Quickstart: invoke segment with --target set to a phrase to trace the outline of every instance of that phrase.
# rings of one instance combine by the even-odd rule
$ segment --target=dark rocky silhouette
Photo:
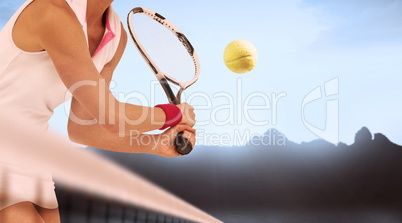
[[[355,144],[359,144],[370,143],[368,142],[372,141],[372,135],[370,131],[369,131],[367,127],[363,127],[356,133],[355,138]]]
[[[374,134],[374,138],[368,129],[364,127],[356,133],[355,142],[351,146],[344,143],[335,145],[323,140],[319,139],[299,144],[292,142],[282,135],[285,140],[286,144],[267,144],[249,143],[245,146],[229,147],[219,147],[199,146],[188,156],[177,158],[167,158],[143,154],[122,154],[91,149],[144,176],[164,188],[170,191],[189,202],[229,222],[243,222],[233,219],[229,220],[228,216],[236,215],[240,210],[261,210],[265,213],[270,210],[300,210],[337,209],[346,210],[360,208],[367,210],[371,208],[384,209],[388,211],[402,210],[402,147],[392,143],[385,135],[378,133]],[[281,133],[277,130],[271,130],[263,135],[278,138]],[[259,141],[259,137],[251,139]],[[224,212],[230,213],[225,217]],[[314,222],[318,219],[309,219]],[[398,213],[397,220],[401,217]]]

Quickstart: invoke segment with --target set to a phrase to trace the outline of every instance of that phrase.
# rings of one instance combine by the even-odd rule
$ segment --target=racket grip
[[[181,132],[177,134],[176,138],[174,143],[176,147],[176,151],[180,154],[182,155],[186,155],[190,153],[191,152],[193,148],[191,143],[187,139],[183,137],[183,132]]]

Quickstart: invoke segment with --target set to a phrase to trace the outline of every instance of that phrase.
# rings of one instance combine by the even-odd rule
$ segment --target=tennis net
[[[10,162],[22,164],[51,173],[56,182],[56,188],[60,209],[62,223],[101,222],[221,222],[215,218],[136,174],[102,157],[84,149],[55,134],[49,133],[41,133],[20,119],[9,118],[13,116],[2,111],[0,115],[0,162]],[[0,202],[7,200],[7,193],[0,192]],[[7,183],[1,175],[3,189]],[[1,170],[0,174],[5,175],[7,170]]]

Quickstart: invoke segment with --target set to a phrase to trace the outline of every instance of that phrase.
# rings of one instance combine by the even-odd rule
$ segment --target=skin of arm
[[[180,105],[183,115],[183,121],[178,125],[173,127],[159,135],[144,135],[140,133],[160,128],[165,123],[165,115],[162,109],[145,107],[118,102],[112,95],[106,84],[110,82],[114,70],[123,54],[127,39],[127,34],[123,33],[118,51],[113,59],[104,68],[100,74],[92,61],[85,35],[80,24],[71,8],[62,0],[36,0],[29,5],[19,17],[13,30],[13,39],[17,46],[25,51],[32,52],[47,51],[61,79],[67,88],[71,90],[74,86],[83,82],[90,82],[93,86],[86,84],[73,91],[72,116],[87,120],[91,125],[85,125],[69,121],[69,136],[73,141],[98,148],[121,152],[127,152],[152,153],[170,157],[179,155],[174,151],[173,140],[178,132],[185,131],[184,135],[194,146],[195,140],[195,130],[191,127],[196,123],[189,120],[186,115],[190,113],[191,118],[192,109],[185,109],[186,105]],[[125,137],[118,137],[121,131],[118,127],[122,119]],[[127,123],[128,119],[138,123]],[[99,97],[105,103],[99,103]],[[141,145],[135,143],[139,141]]]
[[[117,101],[111,93],[107,85],[107,75],[102,76],[97,70],[91,58],[85,36],[80,23],[76,18],[74,12],[66,5],[60,5],[48,3],[40,10],[36,10],[37,15],[32,15],[37,18],[30,29],[32,29],[32,38],[37,40],[40,46],[47,51],[54,64],[57,71],[61,79],[67,88],[72,92],[74,99],[74,108],[78,102],[90,116],[94,119],[96,123],[110,133],[119,133],[127,136],[133,132],[142,133],[161,128],[165,121],[165,115],[162,109],[134,105]],[[192,127],[195,123],[193,113],[191,107],[189,112],[183,112],[183,120],[180,124],[186,124]],[[116,58],[104,69],[104,73],[110,73],[118,62],[120,58]],[[187,118],[187,113],[190,113],[191,118]],[[82,84],[77,88],[77,84]],[[125,44],[126,41],[120,44]]]
[[[69,119],[68,128],[68,133],[71,141],[97,148],[111,151],[129,153],[144,153],[155,154],[169,157],[173,157],[178,155],[174,150],[173,143],[170,139],[171,136],[174,140],[174,137],[177,133],[184,130],[186,138],[189,138],[191,143],[195,145],[195,130],[187,126],[178,126],[169,131],[159,135],[150,135],[133,133],[120,138],[118,134],[110,132],[96,124],[92,125],[81,125]],[[105,79],[106,83],[110,83],[113,73],[119,62],[124,52],[127,42],[127,34],[122,26],[122,34],[118,49],[113,59],[107,64],[106,64],[101,73],[101,76]],[[71,104],[71,113],[82,120],[90,120],[93,118],[77,100],[73,96]]]

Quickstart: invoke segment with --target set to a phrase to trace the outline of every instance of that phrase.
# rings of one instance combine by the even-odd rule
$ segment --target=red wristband
[[[182,119],[182,115],[181,111],[176,105],[172,104],[162,104],[154,106],[160,108],[165,112],[166,118],[165,124],[163,126],[160,130],[164,130],[165,129],[176,125],[180,123]]]

